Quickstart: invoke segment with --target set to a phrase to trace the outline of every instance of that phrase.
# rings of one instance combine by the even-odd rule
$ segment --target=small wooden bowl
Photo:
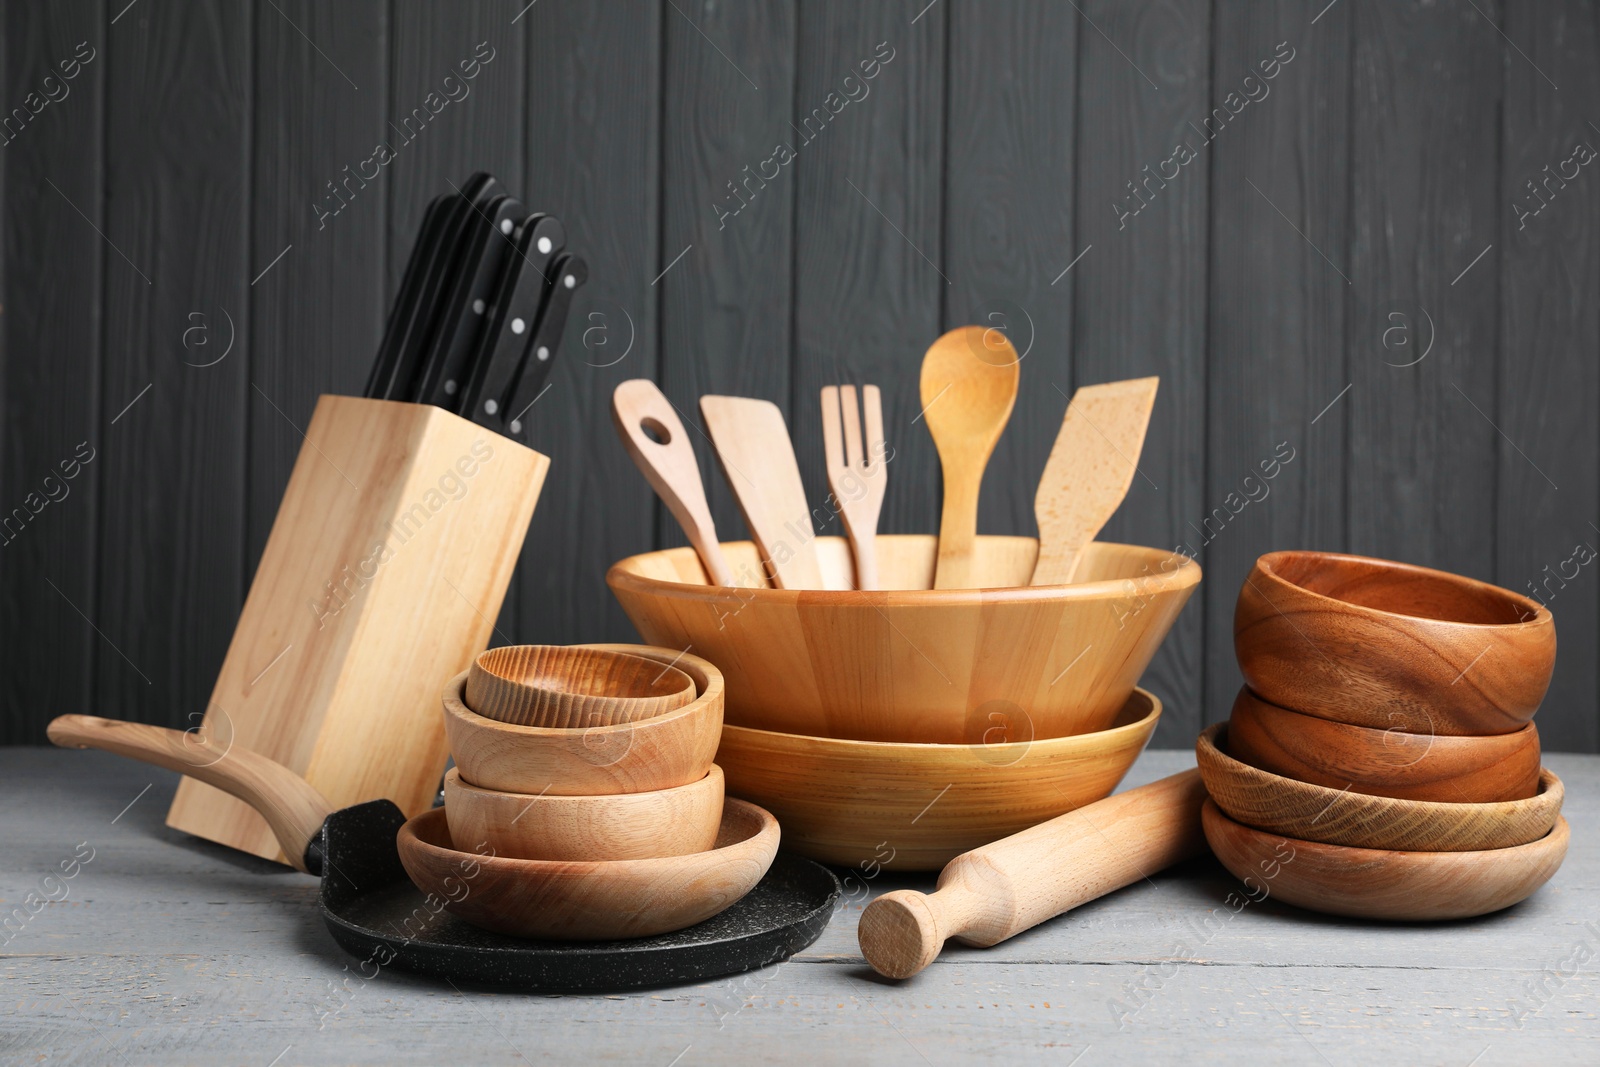
[[[688,648],[722,666],[727,678],[729,723],[788,734],[903,743],[983,744],[999,714],[1015,722],[1026,713],[1030,738],[1053,738],[1104,730],[1116,719],[1144,670],[1202,577],[1198,563],[1174,551],[1095,541],[1084,548],[1078,582],[1063,586],[1029,586],[1039,547],[1034,538],[979,536],[974,545],[972,580],[982,588],[932,589],[938,538],[931,535],[879,535],[876,540],[881,589],[851,590],[850,545],[837,536],[814,539],[826,589],[763,588],[761,557],[749,541],[721,546],[740,587],[712,586],[693,548],[669,549],[631,557],[612,565],[606,580],[644,640],[665,647]]]
[[[638,722],[583,729],[553,729],[504,723],[475,714],[462,702],[466,671],[452,679],[444,689],[443,706],[449,746],[463,778],[480,788],[511,793],[591,796],[654,791],[684,785],[704,779],[713,762],[723,722],[723,685],[721,672],[702,658],[671,649],[632,645],[595,645],[586,647],[623,652],[665,663],[673,663],[692,678],[700,695],[681,709]]]
[[[1539,790],[1540,746],[1536,726],[1531,722],[1511,733],[1479,736],[1444,736],[1356,726],[1306,715],[1270,704],[1243,687],[1233,706],[1228,733],[1229,754],[1242,762],[1292,779],[1356,792],[1403,799],[1479,803],[1530,798]]]
[[[1146,745],[1160,717],[1161,703],[1147,691],[1135,689],[1111,729],[1053,739],[971,746],[855,741],[788,734],[727,725],[717,759],[727,775],[728,793],[754,800],[773,811],[783,824],[786,847],[812,858],[843,866],[935,871],[958,854],[1108,796]]]
[[[765,875],[779,846],[780,830],[774,817],[756,806],[736,800],[727,801],[714,849],[686,856],[587,862],[513,859],[457,849],[443,809],[432,809],[409,820],[399,831],[396,842],[402,864],[417,887],[441,900],[445,909],[470,924],[509,936],[557,940],[587,940],[644,937],[686,928],[718,914],[746,895]]]
[[[1235,651],[1248,687],[1268,702],[1326,719],[1375,728],[1445,735],[1498,734],[1518,730],[1534,715],[1549,685],[1557,646],[1551,613],[1532,599],[1481,581],[1402,563],[1322,552],[1289,551],[1260,556],[1239,592],[1234,619]]]
[[[1207,840],[1220,862],[1255,895],[1264,890],[1267,895],[1301,907],[1330,914],[1392,921],[1435,921],[1468,918],[1501,910],[1525,899],[1551,878],[1566,856],[1570,832],[1566,820],[1559,818],[1548,835],[1520,846],[1482,851],[1391,851],[1348,847],[1287,837],[1245,826],[1227,817],[1212,798],[1202,807],[1202,823]]]
[[[498,647],[481,653],[469,669],[465,692],[466,707],[484,717],[519,725],[566,729],[613,725],[655,717],[688,704],[697,696],[694,680],[675,667],[633,655],[583,646],[522,645]]]
[[[521,859],[554,860],[627,860],[686,855],[713,848],[720,824],[724,797],[724,777],[715,764],[701,781],[663,790],[595,796],[529,795],[481,789],[461,779],[458,768],[451,768],[444,780],[445,809],[451,837],[471,851],[492,850],[494,854]]]
[[[1565,795],[1560,779],[1547,769],[1541,772],[1540,791],[1529,799],[1490,803],[1458,803],[1406,800],[1375,796],[1302,782],[1251,766],[1230,755],[1227,746],[1232,727],[1217,723],[1203,731],[1196,744],[1197,761],[1209,794],[1228,816],[1244,824],[1268,832],[1325,843],[1384,850],[1447,851],[1496,850],[1520,846],[1545,836],[1556,822]]]

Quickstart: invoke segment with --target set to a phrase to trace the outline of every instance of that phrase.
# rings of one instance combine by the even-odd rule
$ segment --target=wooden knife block
[[[449,412],[427,405],[325,395],[318,402],[204,717],[203,730],[210,740],[259,752],[298,772],[337,808],[378,798],[392,799],[409,817],[430,807],[448,758],[440,696],[445,684],[487,646],[548,469],[547,457]],[[168,814],[167,825],[266,858],[285,860],[266,822],[248,806],[212,787],[184,777]]]

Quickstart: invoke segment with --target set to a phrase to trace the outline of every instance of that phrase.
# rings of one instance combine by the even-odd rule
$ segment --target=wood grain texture
[[[1467,266],[1499,238],[1504,204],[1497,192],[1498,125],[1506,47],[1494,24],[1499,4],[1437,5],[1423,1],[1353,4],[1354,46],[1349,146],[1351,183],[1348,274],[1351,303],[1346,339],[1351,390],[1347,397],[1349,551],[1411,561],[1486,579],[1494,574],[1495,467],[1499,451],[1496,358],[1499,284],[1494,250],[1469,271]],[[1399,349],[1396,328],[1414,343]]]
[[[382,797],[411,815],[430,806],[447,756],[437,702],[441,679],[463,669],[487,644],[549,462],[547,458],[436,407],[326,395],[318,405],[209,702],[201,727],[208,736],[276,761],[321,791],[338,808]],[[181,786],[168,818],[173,827],[268,858],[278,858],[278,842],[253,808],[191,779]]]
[[[226,358],[230,325],[213,311],[190,324],[207,328],[188,336],[208,343],[186,346],[185,359],[198,364],[218,359],[248,360],[252,382],[248,450],[245,579],[255,570],[318,397],[323,394],[362,395],[390,302],[385,298],[386,182],[374,157],[377,143],[392,141],[386,105],[389,41],[388,4],[379,0],[364,0],[331,8],[302,0],[256,6],[255,140],[250,181],[251,279],[249,319],[234,318],[241,335]]]
[[[1095,35],[1072,5],[1043,4],[1028,0],[955,0],[949,6],[944,213],[944,270],[949,279],[940,322],[944,330],[973,323],[1004,332],[1022,359],[1023,385],[1006,432],[997,444],[979,507],[979,528],[989,534],[1035,535],[1033,501],[1036,472],[1042,469],[1073,385],[1073,278],[1063,271],[1081,250],[1075,240],[1079,34]],[[1098,148],[1089,146],[1085,156],[1091,166]]]
[[[1076,246],[1068,256],[1085,255],[1055,287],[1074,285],[1074,382],[1101,382],[1148,375],[1161,377],[1161,395],[1133,488],[1101,536],[1110,541],[1179,548],[1190,538],[1188,525],[1212,506],[1205,481],[1207,280],[1210,181],[1201,136],[1194,131],[1215,103],[1210,82],[1211,5],[1200,0],[1171,0],[1135,5],[1094,0],[1080,4],[1087,24],[1079,28]],[[1157,743],[1186,744],[1199,727],[1207,650],[1201,608],[1179,619],[1143,681],[1170,709]],[[1153,181],[1138,214],[1123,219],[1121,203],[1142,204],[1128,184],[1142,181],[1185,140],[1200,154],[1162,189]],[[1065,404],[1070,386],[1059,381],[1058,403]]]
[[[1376,729],[1336,722],[1278,707],[1241,688],[1228,721],[1231,753],[1245,763],[1289,778],[1353,792],[1404,799],[1466,803],[1516,800],[1533,796],[1538,790],[1541,751],[1538,730],[1532,722],[1510,733],[1473,736],[1455,736],[1411,733],[1396,729]]]
[[[280,418],[250,385],[248,361],[229,358],[207,368],[188,365],[182,342],[197,310],[215,324],[229,316],[247,332],[252,259],[249,246],[252,102],[252,21],[250,9],[222,0],[203,0],[170,19],[151,9],[130,11],[116,25],[115,57],[106,57],[105,215],[104,334],[116,350],[105,352],[103,384],[107,445],[97,464],[101,478],[98,548],[99,604],[78,606],[104,636],[95,694],[97,705],[124,718],[174,725],[195,725],[243,601],[246,426],[251,417]]]
[[[1210,144],[1211,204],[1206,384],[1206,495],[1197,514],[1184,516],[1181,540],[1203,556],[1214,590],[1205,599],[1206,660],[1203,723],[1225,718],[1240,680],[1227,648],[1235,589],[1260,554],[1285,547],[1345,550],[1347,392],[1347,358],[1366,358],[1373,346],[1365,336],[1358,355],[1346,352],[1349,259],[1351,15],[1355,5],[1343,2],[1310,14],[1298,0],[1254,0],[1214,4],[1212,106],[1234,91],[1249,102]],[[1276,58],[1282,43],[1294,52],[1288,65]]]
[[[857,740],[952,744],[1019,743],[1104,729],[1123,708],[1143,669],[1201,578],[1196,563],[1158,550],[1096,541],[1087,551],[1082,582],[1072,586],[1031,588],[1023,585],[1033,569],[1037,543],[1031,538],[979,537],[974,558],[974,590],[932,590],[937,539],[930,535],[879,535],[877,546],[884,588],[878,592],[843,589],[851,563],[847,544],[840,538],[818,538],[819,557],[829,589],[819,590],[710,587],[690,549],[662,550],[618,562],[607,580],[646,640],[669,648],[691,648],[722,666],[728,685],[728,721],[739,726]],[[723,545],[735,572],[758,559],[753,545],[746,542]]]
[[[731,799],[725,806],[715,848],[691,855],[611,861],[526,860],[466,851],[455,846],[443,810],[428,811],[406,822],[396,838],[401,860],[416,886],[446,901],[445,909],[476,926],[514,936],[554,940],[602,940],[648,936],[685,928],[722,912],[754,888],[771,864],[780,842],[779,822],[756,805]],[[464,878],[470,879],[467,893],[449,891]]]
[[[794,90],[795,216],[791,430],[806,485],[825,486],[819,410],[811,401],[825,384],[874,381],[882,387],[891,479],[898,488],[886,498],[880,531],[930,534],[937,526],[939,477],[936,454],[921,422],[915,374],[925,350],[942,331],[943,306],[949,292],[942,236],[947,8],[943,3],[925,11],[926,0],[900,0],[870,5],[847,0],[804,3],[798,11],[798,56]],[[864,66],[875,73],[867,96],[847,104],[845,76],[864,77]]]
[[[698,425],[697,398],[710,393],[771,399],[793,420],[797,399],[791,394],[796,174],[794,119],[798,5],[792,0],[771,0],[760,4],[682,4],[662,9],[661,245],[658,272],[685,253],[659,281],[662,387],[693,427],[712,515],[730,539],[736,539],[744,521],[728,486],[717,476],[710,443]],[[640,537],[629,551],[683,544],[682,536],[663,515],[654,544]]]
[[[862,954],[878,973],[901,980],[926,969],[951,937],[976,947],[989,947],[1071,909],[1205,851],[1207,846],[1200,826],[1200,808],[1207,796],[1197,770],[1189,770],[1083,807],[956,857],[940,873],[937,892],[894,891],[873,900],[863,911],[857,929]]]
[[[482,788],[521,794],[596,795],[654,791],[688,784],[704,778],[713,762],[723,722],[725,688],[721,671],[697,656],[666,649],[632,645],[597,645],[589,647],[607,651],[618,651],[676,665],[695,681],[699,697],[675,712],[638,722],[580,729],[552,729],[503,723],[474,714],[463,702],[466,671],[447,682],[443,695],[444,723],[451,754],[467,781]]]
[[[1213,800],[1234,820],[1264,831],[1350,847],[1426,851],[1463,851],[1515,847],[1543,837],[1553,826],[1564,801],[1564,785],[1550,771],[1542,771],[1538,791],[1533,797],[1512,801],[1473,803],[1407,800],[1375,796],[1298,781],[1246,764],[1231,753],[1229,724],[1214,724],[1203,731],[1196,745],[1197,760]]]
[[[1040,481],[1034,504],[1040,544],[1039,557],[1030,585],[1065,584],[1071,582],[1082,552],[1120,505],[1133,480],[1157,393],[1158,377],[1080,387],[1073,395]]]
[[[869,742],[807,736],[725,725],[717,760],[727,776],[728,793],[754,801],[774,812],[784,826],[786,848],[834,865],[909,870],[935,870],[962,853],[1103,798],[1110,793],[1145,746],[1162,712],[1158,700],[1137,689],[1107,729],[1074,736],[966,745]]]
[[[1548,686],[1556,654],[1556,631],[1550,611],[1524,596],[1471,578],[1398,562],[1344,554],[1286,551],[1262,555],[1240,588],[1235,609],[1233,645],[1248,687],[1269,702],[1307,714],[1373,728],[1448,735],[1506,733],[1519,729],[1537,712]]]
[[[760,573],[781,589],[823,589],[822,574],[817,562],[812,507],[807,497],[782,411],[770,401],[748,398],[710,395],[700,397],[700,410],[717,455],[719,464],[745,518],[745,524],[762,553]]]
[[[629,860],[694,854],[714,847],[723,812],[724,776],[716,765],[697,782],[664,790],[591,796],[531,795],[480,789],[461,779],[458,767],[450,769],[444,779],[445,812],[451,836],[468,850],[522,859],[585,861]]]
[[[1502,910],[1527,898],[1551,878],[1564,860],[1570,839],[1568,823],[1560,817],[1548,835],[1525,845],[1484,851],[1441,852],[1389,851],[1317,843],[1267,833],[1233,822],[1209,799],[1201,812],[1206,837],[1219,861],[1250,888],[1268,878],[1269,894],[1282,901],[1322,913],[1392,921],[1442,921],[1469,918]]]
[[[662,24],[677,15],[652,0],[620,0],[605,5],[540,3],[525,10],[515,28],[526,32],[528,61],[525,97],[526,203],[559,216],[567,228],[569,245],[587,260],[591,278],[574,297],[564,343],[548,380],[548,391],[526,418],[528,444],[555,460],[545,499],[550,511],[536,515],[515,587],[517,610],[513,639],[529,643],[635,639],[635,634],[602,581],[609,563],[656,541],[656,508],[648,487],[641,483],[605,416],[614,387],[624,380],[659,375],[659,285],[650,285],[680,250],[663,248],[660,235]],[[510,19],[526,5],[496,6],[501,18]]]
[[[1593,524],[1600,509],[1600,444],[1592,415],[1600,401],[1600,306],[1593,297],[1600,288],[1600,185],[1581,174],[1572,181],[1576,146],[1600,151],[1600,136],[1590,124],[1600,112],[1600,19],[1590,2],[1545,7],[1504,4],[1503,31],[1525,54],[1506,56],[1501,122],[1497,250],[1500,288],[1500,359],[1495,418],[1506,437],[1497,439],[1495,579],[1501,584],[1542,600],[1557,617],[1565,653],[1558,658],[1541,725],[1549,748],[1594,751],[1600,744],[1600,719],[1559,710],[1584,705],[1600,685],[1600,585],[1584,573],[1600,553],[1600,535]]]
[[[481,716],[519,725],[559,728],[606,726],[653,717],[682,707],[697,698],[695,683],[685,673],[672,666],[629,655],[568,646],[502,646],[480,653],[469,667],[464,692],[466,706]]]
[[[56,5],[7,5],[3,14],[4,49],[0,64],[10,124],[3,131],[5,213],[0,338],[4,430],[0,443],[0,642],[29,669],[9,671],[0,686],[0,738],[39,743],[51,711],[93,706],[97,661],[118,660],[104,670],[121,676],[126,667],[80,613],[97,617],[97,489],[114,409],[104,413],[101,365],[105,257],[118,257],[93,229],[104,228],[104,89],[108,58],[103,37],[104,5],[97,0]],[[61,97],[32,114],[27,100],[42,101],[45,88]],[[95,58],[85,65],[75,55],[83,43]],[[20,125],[10,109],[20,106],[28,121]],[[62,62],[77,76],[63,80]]]

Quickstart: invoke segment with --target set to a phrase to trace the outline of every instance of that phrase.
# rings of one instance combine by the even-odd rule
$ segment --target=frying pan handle
[[[332,808],[328,801],[304,779],[275,761],[250,750],[217,744],[200,734],[91,716],[73,714],[56,717],[46,729],[51,742],[65,748],[95,748],[178,772],[222,790],[249,804],[266,820],[293,867],[305,872],[307,845],[317,836]]]

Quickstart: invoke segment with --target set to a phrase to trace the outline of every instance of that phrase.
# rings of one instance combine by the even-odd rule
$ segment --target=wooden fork
[[[878,589],[875,534],[886,485],[886,448],[883,432],[880,390],[872,384],[862,387],[866,434],[863,440],[861,415],[858,411],[855,386],[825,386],[821,391],[822,423],[828,482],[836,505],[843,518],[854,555],[858,589]]]

